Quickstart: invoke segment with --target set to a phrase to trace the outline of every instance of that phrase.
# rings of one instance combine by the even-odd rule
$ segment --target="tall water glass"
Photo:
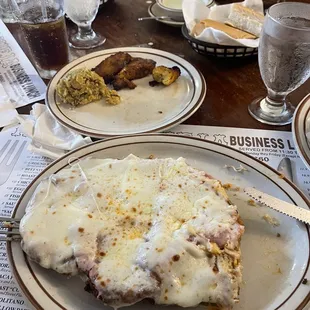
[[[29,48],[30,53],[38,71],[42,78],[50,79],[61,68],[69,62],[69,51],[65,20],[64,21],[63,0],[27,0],[21,1],[11,0],[7,0],[10,4],[13,13],[20,24],[25,38]]]
[[[268,93],[266,98],[258,98],[249,105],[248,109],[250,114],[260,122],[272,125],[285,125],[292,122],[293,114],[295,108],[287,101],[286,96],[305,82],[310,77],[310,4],[303,3],[283,2],[274,5],[268,10],[260,39],[258,54],[260,72]]]
[[[72,47],[80,49],[88,49],[96,47],[102,45],[106,40],[106,38],[99,34],[94,32],[92,28],[92,23],[96,16],[99,8],[100,0],[64,0],[65,6],[65,11],[68,16],[78,27],[77,33],[69,37],[70,45]]]

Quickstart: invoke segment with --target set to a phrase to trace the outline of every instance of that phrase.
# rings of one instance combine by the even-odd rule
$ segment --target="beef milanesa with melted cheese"
[[[232,205],[219,181],[211,178],[204,172],[193,168],[187,164],[183,158],[176,159],[142,159],[131,155],[122,160],[110,159],[86,159],[48,178],[41,182],[28,205],[20,227],[23,249],[30,258],[42,266],[64,274],[88,276],[87,289],[106,304],[116,308],[132,304],[146,298],[154,300],[155,304],[189,307],[203,303],[214,304],[229,310],[238,299],[239,287],[241,282],[240,241],[244,228],[240,221],[236,206]]]

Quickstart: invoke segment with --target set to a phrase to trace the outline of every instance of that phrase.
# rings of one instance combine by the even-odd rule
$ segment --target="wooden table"
[[[266,90],[260,76],[258,65],[256,57],[244,60],[207,58],[193,51],[189,44],[182,36],[180,28],[176,28],[151,20],[139,22],[138,17],[148,16],[147,9],[150,4],[145,0],[110,0],[99,12],[93,25],[94,29],[108,38],[105,45],[95,50],[119,47],[133,46],[153,42],[153,47],[177,54],[181,54],[202,72],[207,82],[207,95],[200,109],[184,123],[195,125],[202,125],[282,130],[291,130],[291,125],[278,127],[261,124],[248,114],[247,106],[254,98],[266,94]],[[296,106],[310,91],[310,78],[307,82],[289,96],[292,103]],[[10,24],[9,28],[24,50],[29,55],[18,25]],[[85,51],[71,50],[74,57],[85,55]],[[68,21],[67,26],[69,32],[75,31],[76,27],[72,22]],[[19,109],[19,113],[29,113],[31,106],[27,106]],[[264,2],[266,7],[272,5],[275,1],[269,0]],[[221,4],[231,2],[226,0],[217,1]]]

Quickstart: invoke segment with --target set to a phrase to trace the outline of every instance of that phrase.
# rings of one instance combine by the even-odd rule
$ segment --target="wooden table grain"
[[[111,48],[141,45],[151,43],[152,47],[181,55],[203,73],[207,83],[207,95],[200,109],[184,123],[195,125],[235,127],[278,130],[292,130],[290,125],[277,127],[263,124],[253,119],[248,113],[247,106],[255,98],[266,94],[266,90],[260,76],[257,57],[249,59],[220,59],[202,56],[194,51],[183,37],[180,28],[176,28],[151,20],[139,22],[138,17],[148,16],[147,11],[151,1],[141,0],[110,0],[99,12],[93,24],[94,30],[105,36],[107,40],[103,47],[88,51],[76,50],[71,50],[72,57],[77,57],[93,51]],[[310,91],[310,79],[303,85],[289,96],[290,101],[296,106]],[[17,24],[7,24],[8,27],[29,57],[29,52]],[[76,31],[76,26],[70,21],[66,21],[69,34]],[[29,113],[31,106],[19,108],[19,113]],[[275,1],[269,0],[264,2],[265,7],[272,5]],[[226,0],[217,1],[222,4],[231,2]]]

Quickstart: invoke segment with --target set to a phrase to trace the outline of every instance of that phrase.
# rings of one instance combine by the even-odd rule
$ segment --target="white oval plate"
[[[300,103],[297,108],[295,112],[293,121],[292,126],[292,131],[295,145],[301,158],[308,169],[310,170],[310,144],[306,136],[306,132],[310,132],[310,121],[307,122],[307,119],[310,119],[310,95],[307,95]]]
[[[104,138],[113,136],[163,131],[176,125],[182,122],[191,116],[199,107],[203,102],[206,92],[206,84],[202,74],[198,71],[187,61],[173,54],[159,50],[148,48],[128,47],[114,49],[104,50],[86,55],[68,64],[57,73],[51,81],[47,90],[46,103],[50,111],[57,120],[65,126],[85,135],[98,138]],[[169,67],[178,66],[181,70],[181,75],[176,82],[167,87],[163,86],[150,87],[148,83],[153,79],[151,75],[142,79],[133,81],[138,85],[134,90],[124,89],[118,92],[123,101],[118,105],[107,105],[104,100],[73,108],[69,105],[63,104],[57,104],[57,97],[55,88],[60,79],[64,77],[69,71],[81,68],[93,68],[101,62],[105,58],[120,51],[127,52],[132,56],[152,59],[157,62],[157,65],[164,65]]]
[[[237,192],[228,191],[230,198],[237,206],[245,225],[246,231],[242,240],[242,253],[244,282],[241,288],[240,303],[235,306],[233,310],[270,310],[279,309],[283,310],[304,309],[310,300],[309,285],[301,284],[304,278],[310,279],[309,260],[310,256],[309,241],[309,227],[266,207],[250,206],[247,202],[248,198]],[[249,156],[225,146],[208,141],[171,135],[151,134],[122,137],[100,141],[78,149],[55,161],[36,178],[23,194],[14,211],[13,217],[23,217],[26,205],[40,181],[44,178],[68,166],[68,159],[83,158],[91,156],[97,158],[123,158],[131,153],[141,157],[146,158],[152,155],[163,158],[170,157],[177,158],[181,156],[185,157],[190,165],[203,170],[219,179],[224,183],[229,182],[241,186],[254,186],[265,192],[304,208],[309,208],[309,203],[299,190],[286,179],[279,178],[279,173],[268,166]],[[63,309],[78,310],[110,309],[84,291],[82,281],[76,277],[69,279],[51,270],[47,270],[28,260],[17,242],[9,243],[7,247],[10,264],[16,279],[22,290],[36,309],[55,310]],[[182,310],[178,307],[162,307],[143,302],[125,309],[132,310],[152,309],[157,310]],[[262,216],[266,213],[277,218],[280,222],[280,226],[274,227],[262,220]],[[229,165],[239,166],[240,164],[249,170],[243,173],[238,173],[223,167]],[[198,307],[194,309],[207,309],[204,307]],[[281,236],[277,237],[278,232]]]

